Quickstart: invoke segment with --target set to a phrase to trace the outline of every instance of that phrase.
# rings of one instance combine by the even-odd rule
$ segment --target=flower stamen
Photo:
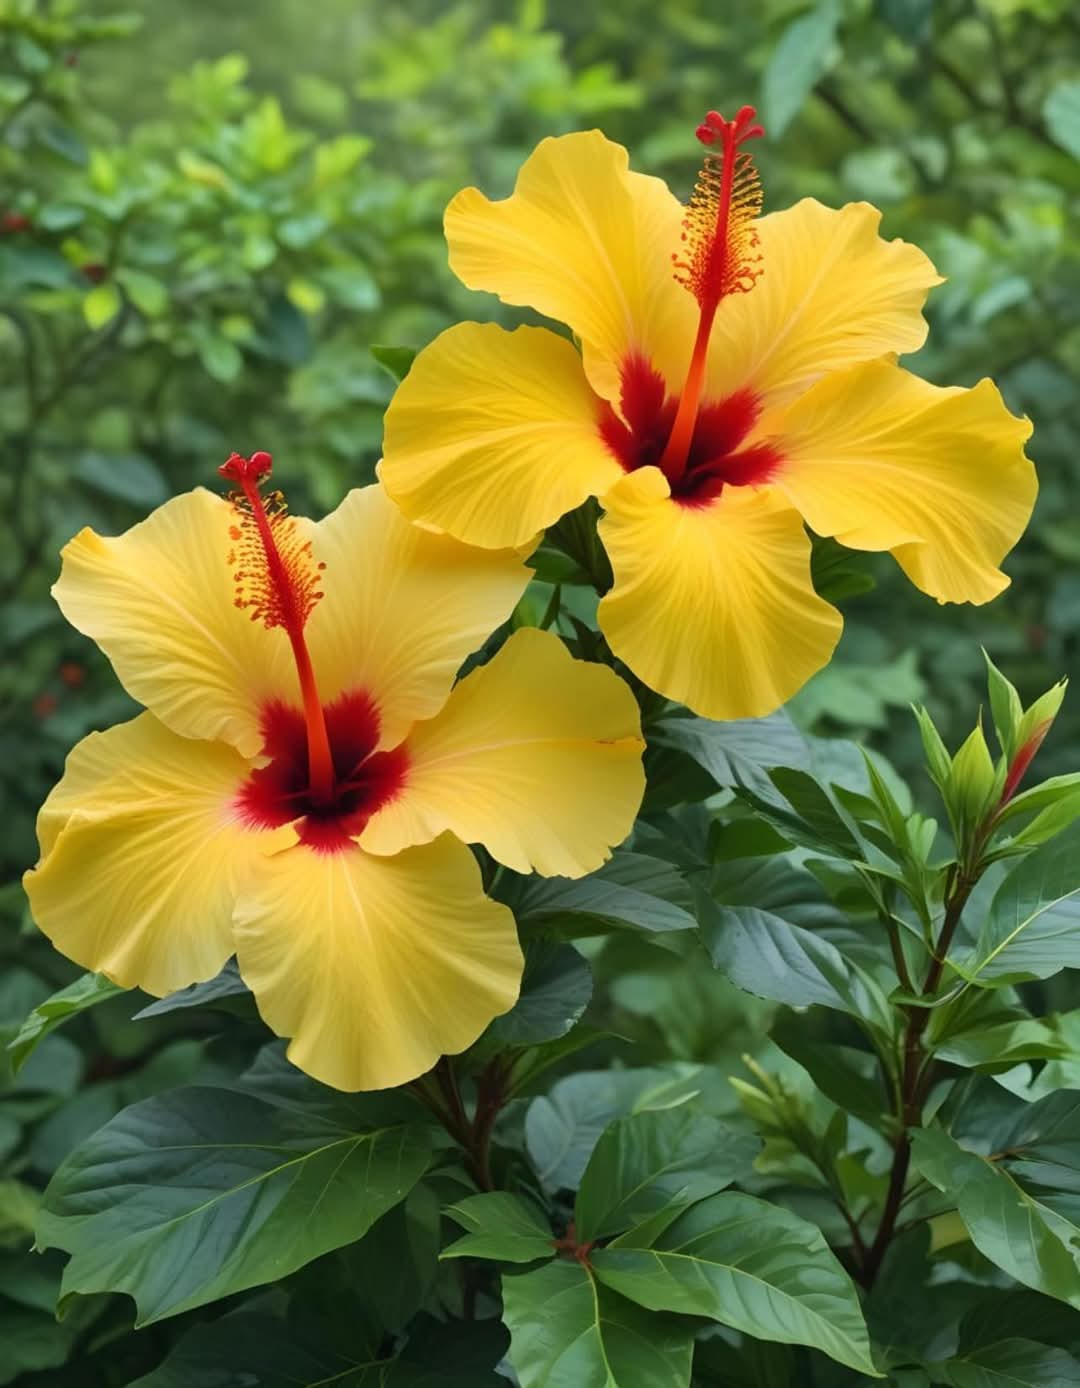
[[[680,480],[686,467],[701,398],[712,326],[719,303],[730,294],[750,291],[760,274],[757,235],[754,224],[763,204],[760,180],[751,154],[739,146],[764,134],[763,128],[754,122],[755,108],[744,105],[731,122],[711,110],[695,133],[704,145],[720,144],[720,152],[706,154],[684,221],[683,240],[687,243],[688,257],[684,261],[673,255],[676,279],[695,296],[699,306],[699,324],[678,410],[659,466],[671,483]]]
[[[318,804],[330,804],[335,795],[335,773],[325,716],[304,634],[305,623],[323,594],[319,586],[324,564],[313,561],[311,541],[302,539],[280,490],[263,495],[260,488],[272,471],[272,455],[258,451],[248,459],[234,452],[218,472],[240,488],[229,495],[236,518],[229,534],[235,546],[228,556],[237,586],[236,607],[250,611],[251,620],[285,630],[293,652],[304,708],[311,798]]]

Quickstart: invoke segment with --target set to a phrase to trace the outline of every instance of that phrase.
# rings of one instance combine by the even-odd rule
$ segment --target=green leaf
[[[1043,104],[1043,116],[1048,132],[1055,143],[1075,158],[1080,159],[1080,80],[1068,79],[1059,82],[1050,90]]]
[[[769,791],[770,784],[765,773],[767,769],[782,766],[807,767],[810,760],[806,740],[784,713],[776,713],[764,718],[717,722],[703,718],[675,716],[661,720],[651,729],[650,744],[675,748],[685,753],[706,770],[720,788],[743,787],[748,789]]]
[[[538,1210],[521,1198],[505,1192],[491,1192],[469,1197],[444,1211],[468,1232],[444,1250],[441,1256],[447,1258],[467,1256],[522,1263],[553,1256],[554,1240],[550,1226]]]
[[[372,344],[369,349],[372,356],[391,376],[397,382],[404,380],[416,356],[416,350],[411,348],[378,344]]]
[[[763,77],[763,110],[765,127],[775,137],[783,133],[828,68],[833,57],[840,12],[836,0],[823,0],[814,9],[790,23],[775,46]]]
[[[525,1116],[526,1148],[542,1182],[551,1189],[577,1189],[595,1145],[610,1122],[628,1113],[674,1108],[697,1096],[700,1067],[672,1067],[668,1070],[653,1069],[583,1072],[559,1080],[548,1095],[534,1100]]]
[[[584,1173],[575,1206],[578,1240],[589,1242],[621,1232],[674,1205],[688,1205],[718,1192],[749,1171],[762,1144],[755,1136],[735,1130],[709,1116],[682,1109],[636,1113],[612,1123],[600,1137]]]
[[[83,317],[88,327],[95,331],[104,327],[118,314],[122,306],[122,297],[116,282],[107,280],[90,289],[83,299]]]
[[[917,1130],[913,1135],[912,1159],[919,1173],[953,1200],[973,1243],[990,1261],[1023,1284],[1080,1308],[1080,1226],[1032,1194],[1001,1164],[967,1150],[940,1128]]]
[[[142,1325],[283,1276],[322,1254],[361,1237],[382,1214],[404,1199],[429,1164],[430,1146],[425,1131],[413,1126],[373,1127],[365,1117],[365,1100],[338,1101],[329,1112],[316,1083],[295,1084],[286,1104],[270,1096],[208,1087],[180,1089],[129,1107],[74,1151],[59,1169],[47,1189],[38,1229],[39,1247],[58,1247],[73,1255],[64,1272],[62,1293],[125,1292],[135,1298]]]
[[[235,959],[230,959],[217,976],[207,981],[195,984],[155,1001],[134,1014],[133,1020],[140,1020],[194,1007],[214,1004],[230,998],[249,995],[250,991],[240,975]]]
[[[1020,860],[997,889],[973,949],[967,959],[949,961],[966,978],[983,986],[996,987],[1027,980],[1047,978],[1067,967],[1080,967],[1080,822]]]
[[[693,1341],[692,1328],[673,1319],[647,1315],[639,1308],[598,1283],[589,1270],[580,1263],[560,1260],[531,1272],[503,1277],[503,1319],[511,1335],[510,1361],[523,1388],[688,1388]]]
[[[882,1114],[888,1109],[889,1101],[882,1085],[879,1062],[871,1052],[822,1040],[811,1025],[812,1019],[787,1011],[780,1011],[769,1034],[776,1045],[805,1069],[819,1089],[834,1103],[874,1126],[880,1126]]]
[[[30,1012],[7,1047],[12,1056],[12,1067],[14,1074],[18,1072],[42,1039],[72,1017],[125,990],[100,974],[87,972],[70,985],[54,993]]]
[[[531,877],[520,879],[508,900],[520,925],[540,925],[566,933],[597,934],[597,927],[629,926],[652,933],[693,929],[697,921],[680,899],[688,895],[681,875],[668,863],[651,856],[626,850],[617,852],[600,870],[580,879]]]
[[[1070,1043],[1053,1022],[1030,1018],[1018,1019],[977,1027],[951,1035],[933,1046],[933,1052],[938,1059],[966,1067],[984,1069],[991,1073],[1004,1070],[1024,1061],[1061,1058],[1073,1054]]]
[[[741,1193],[723,1192],[691,1208],[655,1237],[635,1246],[633,1233],[592,1255],[596,1274],[604,1283],[651,1310],[706,1316],[760,1339],[811,1346],[856,1370],[878,1378],[871,1356],[866,1328],[855,1288],[816,1227],[783,1208]]]
[[[491,1040],[501,1046],[532,1046],[563,1037],[580,1018],[592,997],[593,981],[588,963],[572,945],[540,940],[528,944],[520,995],[513,1008],[493,1023],[490,1030]]]
[[[158,317],[166,311],[169,301],[169,292],[165,283],[155,276],[140,270],[125,268],[117,271],[117,278],[138,310],[148,317]]]
[[[1011,1338],[973,1350],[961,1356],[934,1366],[934,1381],[955,1388],[1075,1388],[1080,1381],[1080,1361],[1063,1349],[1019,1338]]]
[[[104,495],[112,497],[137,507],[149,509],[162,504],[170,494],[169,486],[157,465],[150,459],[140,454],[109,454],[88,450],[80,454],[72,474],[78,481]]]
[[[232,383],[239,375],[243,366],[243,356],[236,344],[210,326],[196,323],[192,327],[192,334],[200,361],[206,373],[216,380],[225,383]]]
[[[704,900],[701,910],[701,936],[715,966],[739,988],[763,998],[797,1007],[819,1005],[864,1018],[887,1036],[891,1030],[892,1009],[884,992],[870,975],[848,960],[825,938],[791,923],[772,913],[752,906],[723,906]]]

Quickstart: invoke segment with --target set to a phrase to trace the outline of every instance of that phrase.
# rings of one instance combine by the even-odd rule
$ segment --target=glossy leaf
[[[857,1371],[876,1376],[858,1297],[852,1282],[830,1250],[817,1227],[779,1207],[745,1194],[724,1192],[694,1206],[652,1240],[636,1247],[633,1232],[592,1256],[599,1280],[649,1309],[709,1317],[760,1339],[809,1345]]]
[[[667,1317],[650,1315],[597,1281],[586,1267],[575,1261],[557,1260],[540,1269],[503,1278],[503,1319],[511,1334],[510,1361],[523,1388],[688,1388],[693,1341],[692,1326]]]
[[[733,1129],[714,1118],[683,1108],[636,1113],[614,1122],[603,1133],[584,1172],[576,1203],[576,1230],[582,1243],[619,1233],[668,1208],[688,1205],[716,1193],[749,1172],[762,1143],[754,1135]]]
[[[364,1100],[352,1100],[352,1123],[332,1119],[317,1108],[291,1108],[236,1090],[196,1087],[175,1091],[124,1110],[71,1154],[49,1184],[38,1226],[38,1246],[61,1248],[72,1255],[63,1275],[62,1293],[125,1292],[136,1300],[141,1325],[282,1276],[326,1252],[361,1237],[381,1215],[404,1198],[427,1167],[431,1151],[425,1131],[412,1126],[373,1127],[365,1120]]]
[[[467,1232],[443,1251],[442,1258],[475,1257],[522,1263],[552,1256],[554,1249],[554,1236],[548,1223],[536,1208],[522,1199],[507,1192],[489,1192],[470,1197],[448,1208],[445,1213]]]
[[[540,940],[529,944],[519,999],[511,1010],[492,1024],[489,1038],[499,1046],[533,1046],[557,1039],[568,1033],[582,1015],[592,996],[593,985],[591,971],[587,962],[573,945]]]
[[[15,1036],[8,1044],[13,1072],[17,1074],[43,1038],[74,1016],[125,990],[100,974],[86,973],[73,983],[53,994],[34,1008],[25,1019]]]
[[[1064,1349],[1014,1337],[979,1348],[935,1366],[934,1381],[955,1388],[1074,1388],[1080,1381],[1080,1361]]]

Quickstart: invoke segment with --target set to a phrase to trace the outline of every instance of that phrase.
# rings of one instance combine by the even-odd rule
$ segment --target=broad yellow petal
[[[623,473],[601,438],[598,425],[601,403],[585,378],[580,357],[571,343],[544,329],[523,327],[511,333],[493,324],[464,323],[448,329],[419,354],[387,410],[380,478],[392,498],[411,519],[443,529],[473,544],[488,547],[520,546],[591,495],[606,491]]]
[[[840,636],[841,615],[813,591],[810,575],[810,543],[797,512],[770,488],[728,487],[710,504],[696,508],[671,500],[665,477],[654,467],[632,473],[602,501],[607,512],[598,527],[614,572],[614,587],[599,606],[599,623],[615,654],[653,689],[712,719],[733,719],[764,715],[776,709],[827,662]]]
[[[473,187],[465,189],[451,201],[444,219],[452,269],[468,287],[495,292],[505,303],[530,306],[549,317],[568,324],[582,340],[590,379],[610,399],[618,394],[618,362],[630,352],[645,351],[663,368],[682,373],[693,339],[697,311],[691,297],[673,282],[671,259],[680,248],[684,209],[661,180],[629,171],[627,151],[595,130],[542,140],[522,166],[512,196],[494,203]]]
[[[995,386],[988,379],[971,389],[935,387],[888,362],[876,362],[830,376],[793,404],[778,421],[778,449],[787,459],[776,472],[776,483],[800,510],[813,530],[859,550],[891,550],[914,584],[940,601],[988,602],[1010,581],[997,567],[1025,529],[1038,489],[1034,469],[1022,450],[1032,425],[1009,414]]]
[[[721,303],[711,337],[707,393],[718,397],[749,386],[769,404],[790,400],[827,373],[891,353],[918,350],[928,334],[922,310],[928,290],[942,280],[925,254],[912,244],[879,237],[880,211],[865,203],[849,204],[835,211],[811,199],[804,199],[789,209],[767,215],[758,221],[762,274],[750,292],[732,295]]]
[[[232,742],[244,755],[254,755],[262,744],[258,723],[260,705],[270,697],[297,699],[297,685],[286,634],[252,622],[235,604],[235,586],[230,562],[232,509],[223,498],[200,488],[170,500],[119,537],[103,537],[86,528],[64,548],[62,573],[52,592],[68,620],[102,648],[128,692],[177,733],[188,737]]]
[[[395,746],[415,720],[432,716],[443,705],[462,662],[509,616],[532,575],[515,553],[473,549],[447,535],[433,534],[409,524],[377,484],[352,491],[333,513],[319,523],[301,522],[312,541],[313,557],[326,566],[321,580],[325,595],[309,618],[305,633],[324,704],[344,690],[363,689],[375,700],[380,717],[380,745]]]
[[[484,896],[478,866],[468,849],[448,835],[390,858],[372,857],[358,848],[320,855],[300,845],[275,856],[238,902],[235,925],[238,960],[242,975],[255,994],[261,1014],[275,1033],[292,1038],[288,1053],[295,1064],[319,1080],[343,1090],[380,1089],[405,1083],[429,1069],[442,1054],[456,1054],[473,1042],[493,1018],[511,1008],[519,992],[522,958],[511,911]]]
[[[373,817],[359,842],[375,853],[393,853],[405,844],[425,842],[448,829],[465,842],[482,843],[496,859],[517,871],[578,877],[600,866],[630,831],[644,791],[639,711],[629,688],[608,668],[574,659],[556,636],[532,628],[517,631],[489,663],[473,671],[455,688],[442,714],[414,729],[404,745],[409,765],[402,793]]]
[[[137,987],[159,996],[214,976],[232,952],[231,919],[238,884],[261,867],[264,854],[296,839],[289,828],[263,833],[240,827],[232,804],[249,765],[230,745],[182,739],[147,713],[130,722],[86,738],[70,755],[63,779],[44,804],[38,826],[44,860],[23,879],[35,921],[60,951],[85,968],[101,972],[125,987]]]

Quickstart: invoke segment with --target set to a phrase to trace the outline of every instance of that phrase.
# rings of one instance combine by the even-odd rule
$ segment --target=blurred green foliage
[[[794,701],[792,715],[812,730],[868,737],[904,769],[917,761],[917,734],[904,706],[921,698],[951,735],[980,701],[983,644],[1027,696],[1072,669],[1080,645],[1080,517],[1069,504],[1080,478],[1080,21],[1072,0],[780,0],[736,7],[703,0],[548,0],[412,0],[394,7],[363,0],[249,0],[224,11],[211,0],[147,0],[130,16],[79,0],[0,0],[0,619],[6,652],[0,679],[0,794],[3,798],[0,1033],[72,974],[25,921],[18,875],[34,858],[33,815],[76,738],[123,716],[129,707],[96,652],[64,624],[48,595],[61,544],[83,525],[123,530],[174,491],[214,480],[214,466],[231,450],[269,449],[298,511],[325,509],[372,474],[393,377],[370,353],[372,343],[419,347],[458,316],[476,317],[483,301],[458,287],[447,270],[440,220],[447,198],[468,181],[503,195],[524,155],[542,135],[597,124],[686,196],[696,173],[692,130],[704,110],[757,102],[771,138],[759,153],[769,208],[809,194],[833,204],[864,197],[884,209],[884,231],[922,244],[949,280],[932,296],[930,345],[910,364],[935,381],[963,384],[994,375],[1014,409],[1032,416],[1042,492],[1033,527],[1007,564],[1014,586],[989,609],[938,608],[895,575],[889,561],[859,560],[877,586],[844,601],[848,629],[837,660]],[[58,1366],[91,1338],[89,1322],[52,1327],[49,1277],[16,1278],[4,1247],[24,1247],[37,1189],[67,1147],[131,1099],[206,1071],[207,1057],[165,1020],[137,1033],[106,1003],[69,1034],[44,1043],[0,1120],[0,1292],[27,1383],[72,1383]],[[702,1027],[759,1030],[755,1015],[713,995],[695,1009],[697,984],[673,975],[669,1009],[645,1008],[677,1055],[698,1012]],[[1047,753],[1047,770],[1080,764],[1080,702],[1069,702]],[[131,1381],[123,1350],[90,1383]],[[634,978],[622,978],[616,1000],[628,1018],[640,1006]],[[152,1336],[137,1353],[153,1363]]]

